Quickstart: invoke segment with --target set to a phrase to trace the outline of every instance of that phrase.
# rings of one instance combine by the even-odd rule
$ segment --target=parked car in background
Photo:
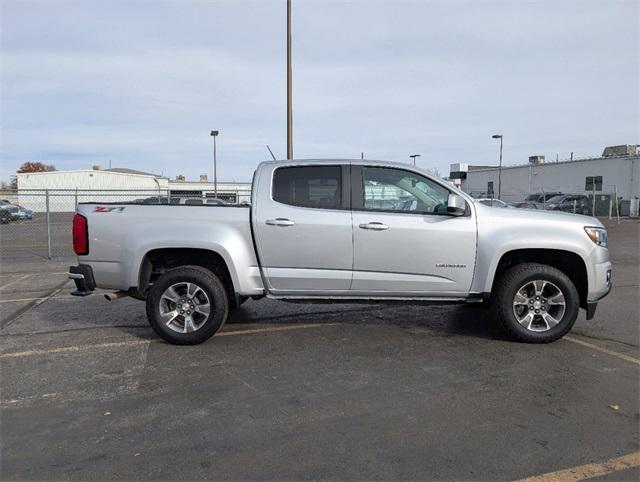
[[[590,212],[590,207],[589,198],[585,195],[570,194],[566,195],[562,195],[554,197],[548,200],[546,204],[546,209],[551,210],[568,212],[572,213],[588,215]]]
[[[33,211],[22,206],[18,205],[16,205],[18,208],[18,219],[23,220],[29,220],[33,218]]]
[[[161,205],[215,205],[220,206],[230,204],[222,199],[216,198],[186,197],[174,196],[170,198],[166,196],[153,196],[148,198],[138,199],[132,202],[138,204]]]
[[[174,198],[170,199],[166,196],[152,196],[146,198],[138,199],[131,202],[138,204],[177,204],[180,199]]]
[[[181,198],[178,203],[182,205],[212,205],[221,206],[229,204],[223,200],[216,198]]]
[[[531,194],[525,198],[525,201],[531,201],[535,202],[542,203],[548,202],[551,198],[565,194],[559,191],[557,192],[551,192],[539,193]]]
[[[547,192],[543,193],[537,193],[531,194],[526,197],[524,201],[527,201],[539,203],[544,203],[548,201],[552,198],[564,194],[561,192]]]
[[[0,221],[5,224],[11,221],[18,220],[19,218],[19,207],[13,204],[6,200],[0,200]]]
[[[515,208],[522,209],[526,209],[543,210],[544,208],[544,204],[535,202],[525,201],[521,201],[519,202],[509,203],[510,206]]]
[[[487,206],[494,207],[505,208],[509,208],[512,206],[510,206],[506,203],[502,201],[497,199],[487,198],[479,198],[481,199],[476,199],[476,202],[478,202]]]
[[[12,221],[11,220],[11,215],[9,211],[0,207],[0,224],[7,224]]]

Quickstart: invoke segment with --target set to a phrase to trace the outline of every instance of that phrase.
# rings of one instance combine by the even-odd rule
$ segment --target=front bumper
[[[76,286],[76,290],[70,293],[71,295],[78,296],[88,296],[96,287],[91,266],[81,264],[77,266],[71,266],[69,269],[68,277],[73,280]]]
[[[598,301],[608,295],[612,288],[612,265],[608,260],[607,262],[596,264],[593,271],[593,281],[590,285],[586,308],[586,319],[589,320],[594,317]]]
[[[592,275],[589,281],[589,287],[587,299],[588,302],[594,302],[600,300],[609,293],[612,287],[612,266],[610,261],[603,262],[593,265]]]

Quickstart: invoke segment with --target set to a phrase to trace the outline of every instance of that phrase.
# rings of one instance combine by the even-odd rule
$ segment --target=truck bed
[[[201,249],[214,250],[224,256],[229,255],[229,266],[234,266],[243,271],[241,277],[231,276],[238,279],[240,291],[250,293],[261,293],[262,287],[250,227],[250,209],[246,206],[148,205],[121,203],[83,203],[78,206],[78,212],[87,218],[89,235],[89,253],[82,257],[82,262],[92,265],[96,274],[96,284],[101,287],[117,289],[126,289],[137,285],[140,265],[145,255],[153,250],[168,248]],[[250,281],[247,286],[243,283],[240,278]]]

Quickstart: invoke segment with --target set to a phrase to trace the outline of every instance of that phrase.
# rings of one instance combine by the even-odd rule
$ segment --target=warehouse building
[[[190,199],[189,204],[197,204],[199,199],[205,204],[207,199],[216,197],[216,187],[213,182],[209,182],[206,175],[201,175],[199,181],[188,181],[182,176],[177,176],[174,181],[163,175],[125,168],[111,168],[102,170],[95,165],[92,169],[27,173],[17,173],[17,203],[36,212],[45,212],[48,204],[50,212],[62,212],[73,211],[77,202],[127,202],[160,199],[164,202],[176,203],[183,199]],[[250,202],[251,183],[243,182],[217,182],[217,198],[233,203]]]
[[[567,194],[582,194],[592,197],[595,193],[596,201],[604,207],[596,214],[603,214],[611,199],[620,198],[622,209],[636,215],[640,198],[640,153],[636,145],[608,146],[600,157],[546,162],[544,156],[531,156],[528,163],[520,165],[503,166],[501,170],[496,166],[479,166],[462,163],[452,164],[448,181],[475,197],[497,197],[500,189],[500,198],[506,202],[513,202],[525,199],[530,194],[556,192]]]

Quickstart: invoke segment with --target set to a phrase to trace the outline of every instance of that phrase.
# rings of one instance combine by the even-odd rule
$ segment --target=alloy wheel
[[[536,332],[542,332],[550,330],[561,322],[566,310],[566,304],[565,297],[562,291],[558,286],[551,282],[546,280],[534,280],[526,283],[517,290],[513,302],[513,312],[519,324],[528,330]]]
[[[211,305],[208,295],[201,287],[194,283],[190,282],[179,282],[168,287],[163,293],[160,299],[159,305],[160,319],[168,328],[179,333],[190,333],[198,330],[207,322],[211,309]]]

